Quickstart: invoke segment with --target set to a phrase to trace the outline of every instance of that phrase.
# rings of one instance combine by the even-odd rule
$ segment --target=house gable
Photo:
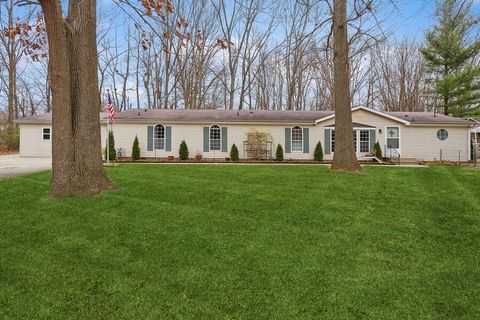
[[[361,107],[356,107],[352,109],[352,117],[360,112],[366,112],[371,113],[378,116],[383,117],[387,119],[392,120],[396,122],[408,125],[411,122],[396,117],[370,108],[363,107],[359,106]],[[319,119],[315,121],[315,125],[326,121],[335,118],[335,114],[332,114],[325,117]]]

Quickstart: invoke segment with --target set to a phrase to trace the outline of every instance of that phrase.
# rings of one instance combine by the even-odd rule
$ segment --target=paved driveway
[[[15,155],[4,155],[0,156],[0,179],[31,173],[48,170],[52,169],[51,168],[51,158],[43,158],[21,157],[17,154]]]

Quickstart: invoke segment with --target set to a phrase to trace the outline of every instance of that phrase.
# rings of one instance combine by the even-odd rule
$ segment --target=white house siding
[[[51,140],[43,140],[43,128],[50,128],[51,130],[51,125],[29,124],[22,124],[19,126],[20,130],[20,146],[19,150],[20,156],[27,157],[51,157]]]
[[[402,143],[402,157],[409,158],[415,158],[419,160],[440,160],[440,153],[442,153],[442,160],[459,161],[468,161],[470,158],[470,142],[468,132],[468,128],[463,127],[441,126],[430,127],[426,126],[422,127],[416,126],[405,126],[401,128]],[[448,138],[442,141],[437,138],[437,131],[442,128],[448,130]]]
[[[20,156],[25,157],[51,157],[52,147],[52,138],[53,134],[52,128],[50,124],[39,124],[31,123],[33,124],[19,123],[20,137],[20,143],[19,152]],[[106,142],[106,129],[104,125],[102,125],[101,137],[102,141],[102,151],[105,146]],[[51,135],[50,140],[43,140],[43,128],[50,128]]]
[[[158,122],[148,123],[135,123],[117,122],[114,127],[115,143],[116,148],[124,148],[126,156],[130,156],[134,137],[138,136],[142,157],[164,157],[171,156],[178,157],[179,144],[184,139],[187,143],[192,158],[198,150],[205,158],[212,158],[223,159],[228,156],[233,142],[238,146],[240,158],[244,158],[243,143],[251,129],[264,130],[269,131],[273,138],[273,147],[272,154],[274,158],[277,144],[281,144],[285,152],[285,128],[291,128],[296,125],[309,129],[309,153],[284,153],[284,159],[313,159],[314,148],[319,140],[322,144],[323,149],[326,150],[324,133],[327,126],[334,124],[335,120],[332,118],[314,125],[310,123],[273,124],[269,123],[221,123],[211,122],[183,124],[176,122],[159,122],[164,125],[171,127],[171,151],[157,150],[147,151],[148,126],[154,126]],[[376,136],[375,140],[379,142],[383,151],[385,144],[385,127],[390,126],[400,126],[400,152],[402,158],[415,158],[419,160],[439,160],[442,149],[442,160],[458,161],[460,152],[460,161],[469,160],[469,129],[465,127],[445,126],[441,125],[423,126],[415,125],[408,126],[398,121],[367,111],[360,109],[352,113],[353,122],[375,127]],[[42,128],[52,128],[47,124],[31,124],[21,123],[20,128],[20,156],[45,157],[51,156],[51,140],[44,141],[42,137]],[[227,142],[228,152],[213,151],[203,152],[203,127],[210,127],[214,123],[228,128]],[[440,141],[437,137],[437,131],[442,128],[446,129],[450,135],[446,141]],[[102,149],[106,146],[106,126],[102,124],[101,131]],[[333,158],[333,154],[325,154],[324,158],[328,160]]]
[[[214,123],[184,124],[161,122],[165,127],[170,126],[172,131],[171,136],[171,151],[160,150],[148,151],[147,146],[148,135],[147,130],[148,126],[154,126],[156,123],[146,124],[124,123],[117,123],[114,128],[115,142],[116,148],[124,148],[127,156],[131,155],[131,148],[136,134],[138,136],[141,154],[142,157],[164,157],[171,156],[178,157],[179,146],[182,140],[186,141],[190,153],[190,157],[194,157],[196,151],[201,152],[204,158],[212,158],[223,159],[228,157],[233,143],[237,144],[240,158],[244,158],[243,143],[247,139],[247,134],[252,128],[261,131],[267,130],[272,136],[273,140],[273,146],[272,155],[274,158],[277,144],[281,144],[285,150],[285,128],[290,128],[297,124],[289,125],[256,124]],[[227,142],[228,152],[214,151],[204,152],[203,141],[203,127],[209,127],[214,124],[218,124],[221,127],[227,127]],[[307,125],[298,124],[303,128],[309,128],[309,153],[284,153],[284,159],[313,159],[313,153],[316,143],[323,137],[320,137],[321,131],[311,124]]]
[[[458,161],[460,152],[460,161],[468,161],[470,156],[469,137],[468,133],[469,129],[465,127],[445,126],[440,124],[432,126],[406,125],[400,122],[374,113],[360,109],[352,112],[352,121],[363,124],[376,127],[376,139],[380,144],[382,151],[384,151],[386,143],[385,134],[385,128],[391,126],[396,126],[400,127],[400,154],[402,158],[414,158],[418,160],[428,160],[426,161],[440,160],[440,151],[442,148],[442,160]],[[325,127],[334,124],[335,119],[330,119],[318,124],[322,128],[322,132],[320,133],[322,144],[324,144],[323,134]],[[442,128],[447,130],[449,135],[447,140],[441,141],[437,138],[437,131]],[[325,155],[324,159],[333,159],[333,154]]]
[[[394,120],[360,109],[352,112],[352,121],[358,123],[374,127],[376,128],[375,140],[378,141],[383,152],[386,143],[385,140],[385,127],[390,126],[399,126],[401,131],[404,125],[401,122]],[[322,146],[324,143],[324,135],[325,127],[335,124],[335,119],[331,118],[316,125],[321,128],[321,136]],[[333,153],[329,154],[325,154],[324,159],[329,160],[333,159]],[[401,137],[401,145],[402,143],[402,135]],[[357,156],[361,156],[361,154],[357,154]],[[399,133],[402,134],[402,131]]]

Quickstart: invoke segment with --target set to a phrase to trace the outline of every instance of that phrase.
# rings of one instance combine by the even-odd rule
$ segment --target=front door
[[[400,156],[400,128],[397,126],[387,126],[385,135],[386,137],[386,155],[387,157],[391,157]]]

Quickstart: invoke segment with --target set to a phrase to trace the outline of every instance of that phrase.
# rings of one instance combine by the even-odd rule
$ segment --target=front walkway
[[[51,169],[51,158],[20,157],[17,153],[13,155],[4,155],[0,156],[0,179],[32,173],[49,170]]]

